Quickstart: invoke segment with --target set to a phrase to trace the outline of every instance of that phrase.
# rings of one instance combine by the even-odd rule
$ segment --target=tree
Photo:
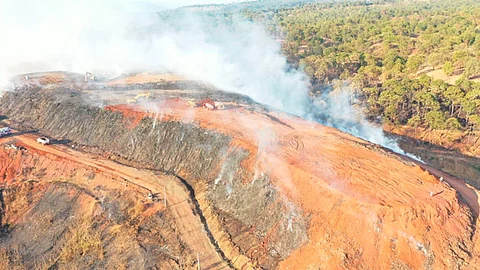
[[[384,109],[384,118],[389,122],[395,123],[398,119],[398,113],[401,109],[403,102],[403,97],[405,92],[405,88],[400,85],[392,89],[382,91],[379,97],[378,102]]]
[[[433,68],[434,69],[443,63],[443,58],[442,54],[438,53],[433,53],[428,56],[428,62]]]
[[[383,62],[383,66],[388,70],[394,67],[395,64],[398,63],[403,64],[404,60],[404,59],[401,58],[395,50],[388,50],[384,57]]]
[[[413,55],[408,58],[406,65],[408,71],[413,73],[417,72],[420,67],[424,62],[425,61],[425,57],[422,55]]]
[[[467,126],[470,119],[470,118],[473,114],[474,115],[476,108],[475,102],[466,98],[464,98],[461,103],[462,109],[466,114],[467,122]]]
[[[455,66],[461,68],[465,67],[465,64],[468,58],[468,52],[464,50],[458,50],[460,51],[455,51],[453,54],[453,61],[455,62]]]
[[[440,94],[444,93],[448,87],[448,84],[446,83],[442,80],[438,79],[434,79],[429,87],[431,92],[437,96]]]
[[[480,116],[478,115],[473,115],[469,117],[469,122],[472,127],[472,131],[479,130],[480,130]]]
[[[443,69],[444,73],[449,76],[453,75],[454,71],[454,67],[452,63],[453,62],[448,61],[444,63]]]
[[[451,117],[452,118],[448,118],[445,123],[447,128],[450,130],[459,130],[461,127],[461,125],[457,118]]]
[[[446,121],[445,116],[443,112],[437,110],[433,110],[433,111],[428,112],[425,117],[425,119],[428,124],[430,128],[435,129],[444,129],[445,127],[445,123]]]
[[[443,94],[449,102],[447,104],[450,108],[450,116],[453,116],[456,104],[457,105],[459,105],[464,97],[464,93],[459,86],[449,86],[446,91],[445,90]]]
[[[424,89],[417,91],[414,96],[414,100],[416,103],[418,107],[418,111],[423,112],[430,110],[432,111],[436,111],[440,109],[440,104],[437,99],[437,97],[433,94],[429,92],[428,92]]]
[[[480,64],[478,60],[476,59],[471,59],[466,63],[465,68],[464,76],[467,78],[470,78],[479,74],[480,74]]]
[[[455,83],[456,86],[458,86],[465,91],[467,91],[471,89],[472,87],[472,82],[468,80],[465,76],[466,75],[462,75]]]
[[[266,25],[272,35],[283,40],[282,49],[292,66],[303,68],[309,77],[315,89],[325,83],[338,78],[354,82],[358,89],[358,97],[366,106],[366,114],[371,120],[380,117],[397,124],[424,125],[438,128],[443,126],[452,129],[473,127],[468,123],[474,115],[480,115],[480,96],[476,92],[477,84],[468,79],[480,75],[480,21],[476,20],[476,14],[480,14],[480,4],[473,4],[475,0],[458,1],[438,0],[433,5],[431,1],[417,1],[415,5],[404,6],[400,9],[398,5],[374,5],[364,6],[364,1],[351,1],[334,4],[330,3],[298,4],[294,7],[257,9],[245,11],[253,21],[259,20]],[[461,70],[464,74],[454,87],[444,81],[436,80],[424,73],[420,77],[415,74],[426,65],[430,65],[437,69],[442,69],[448,77]],[[375,4],[398,2],[395,0],[374,0]],[[307,45],[309,49],[303,51],[302,46]]]
[[[420,116],[416,115],[412,116],[408,121],[407,124],[412,127],[417,127],[421,124],[421,120]]]

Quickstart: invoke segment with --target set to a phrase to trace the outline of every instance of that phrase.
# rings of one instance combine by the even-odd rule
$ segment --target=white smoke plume
[[[256,101],[296,115],[307,117],[310,107],[308,80],[302,72],[290,69],[276,41],[266,33],[264,27],[241,18],[230,18],[228,22],[222,22],[217,19],[187,13],[175,12],[168,20],[157,13],[164,8],[179,5],[177,1],[153,1],[117,0],[97,1],[93,0],[77,1],[53,0],[40,1],[30,0],[0,0],[0,76],[0,85],[6,82],[9,76],[20,73],[59,70],[83,73],[87,71],[115,74],[132,71],[170,71],[192,79],[202,80],[220,89],[247,95]],[[385,138],[381,129],[373,127],[363,118],[352,118],[358,113],[348,104],[335,101],[329,103],[328,112],[335,127],[400,152],[397,144]],[[344,120],[345,110],[349,121]],[[193,4],[192,0],[183,3]],[[334,106],[342,104],[341,109]]]
[[[120,5],[115,1],[82,1],[74,2],[58,0],[42,1],[27,1],[4,2],[0,8],[0,36],[5,37],[0,53],[0,72],[5,75],[17,73],[47,70],[64,70],[82,73],[88,71],[119,73],[137,70],[168,70],[191,78],[205,81],[223,90],[246,94],[256,100],[295,114],[301,114],[307,94],[306,80],[301,72],[289,72],[285,58],[281,55],[279,44],[267,35],[263,27],[241,19],[234,19],[232,23],[215,25],[215,20],[188,14],[177,13],[170,21],[161,19],[157,12],[138,11],[139,7],[132,9],[130,5]]]
[[[334,127],[370,142],[384,146],[398,153],[404,153],[404,152],[393,139],[386,137],[381,126],[369,122],[364,115],[360,107],[356,106],[357,101],[352,89],[346,84],[337,84],[333,89],[325,91],[322,97],[314,100],[315,113],[320,122],[326,125]]]
[[[406,155],[421,162],[420,158],[401,149],[395,139],[386,136],[381,125],[372,123],[367,120],[362,109],[361,103],[357,98],[354,91],[347,82],[339,82],[335,83],[333,88],[325,90],[322,96],[314,99],[309,117],[315,119],[323,124],[333,127],[350,134],[373,143],[377,144],[390,149],[395,152]]]

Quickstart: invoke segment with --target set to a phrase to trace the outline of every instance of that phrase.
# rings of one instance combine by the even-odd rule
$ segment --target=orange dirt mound
[[[467,251],[478,250],[479,240],[475,234],[473,217],[478,215],[478,192],[466,185],[458,192],[473,191],[474,196],[465,196],[468,206],[462,203],[456,190],[450,186],[458,187],[458,180],[445,176],[446,182],[438,181],[441,173],[423,165],[419,165],[354,137],[324,126],[278,112],[260,113],[237,110],[211,110],[187,107],[185,100],[177,99],[158,104],[156,114],[148,113],[142,107],[119,105],[108,109],[121,111],[125,116],[138,120],[144,117],[157,117],[163,121],[172,120],[194,123],[204,128],[232,136],[232,145],[247,149],[251,155],[242,164],[251,172],[252,178],[244,182],[255,181],[256,175],[268,174],[276,187],[292,202],[301,207],[310,219],[309,241],[279,265],[285,269],[311,269],[363,268],[372,269],[407,268],[417,269],[422,267],[438,269],[460,267],[459,262],[471,267],[480,263],[477,252],[471,254]]]

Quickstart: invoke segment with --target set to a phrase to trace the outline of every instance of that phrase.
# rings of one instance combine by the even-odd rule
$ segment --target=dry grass
[[[113,238],[112,240],[113,246],[110,248],[116,253],[109,257],[104,268],[110,270],[116,269],[115,270],[127,269],[126,265],[128,264],[127,256],[124,255],[129,251],[135,248],[136,240],[132,235],[135,235],[135,229],[124,225],[117,224],[112,226],[109,230],[109,234],[111,234]]]
[[[22,270],[26,269],[26,268],[22,262],[22,259],[20,254],[15,249],[11,250],[8,250],[4,248],[3,248],[1,249],[0,250],[0,270]]]
[[[129,224],[135,227],[141,222],[142,218],[142,214],[144,213],[145,209],[144,205],[140,200],[136,200],[134,199],[129,202],[129,207],[127,211],[128,221],[129,219]]]
[[[454,85],[456,81],[462,77],[462,75],[453,75],[449,76],[445,74],[443,70],[439,69],[437,70],[433,70],[426,73],[429,76],[435,79],[439,79],[444,81],[449,84]],[[476,83],[480,82],[480,78],[474,78],[476,79],[471,79],[471,81],[478,82]]]
[[[50,256],[46,256],[46,257],[41,259],[41,260],[35,262],[33,269],[38,270],[49,270],[54,265],[57,260],[56,258]]]
[[[63,247],[59,257],[60,261],[65,262],[71,262],[72,260],[81,258],[87,255],[87,254],[95,256],[99,259],[103,259],[103,247],[101,239],[99,233],[93,231],[91,227],[91,221],[87,216],[83,216],[73,224],[70,228],[66,236],[66,243]]]
[[[67,269],[71,270],[80,269],[85,269],[86,265],[82,262],[79,264],[74,262],[86,256],[90,257],[86,264],[90,264],[96,260],[103,260],[103,256],[104,252],[102,242],[99,233],[95,232],[94,231],[91,226],[91,221],[87,216],[82,216],[70,227],[65,237],[65,243],[59,255],[54,257],[45,257],[35,262],[32,269],[39,270],[45,270],[49,269],[58,262],[64,265],[59,265],[60,269]],[[27,269],[22,261],[21,255],[14,249],[8,250],[4,248],[0,250],[0,270],[20,270]]]
[[[21,185],[18,191],[14,189],[7,195],[5,197],[6,213],[5,218],[6,222],[15,220],[15,218],[19,216],[27,210],[29,206],[28,197],[28,187],[25,185]]]
[[[0,249],[0,270],[9,269],[9,257],[5,249]]]
[[[114,236],[115,236],[121,232],[122,232],[123,225],[117,224],[116,224],[111,227],[109,232]]]
[[[112,85],[119,84],[143,83],[154,82],[162,82],[160,81],[174,82],[182,80],[184,80],[184,78],[178,75],[170,73],[160,74],[152,74],[144,73],[142,74],[138,74],[131,76],[112,80],[108,84]]]
[[[136,240],[134,237],[136,230],[133,228],[123,227],[122,231],[116,235],[113,243],[116,250],[126,251],[129,250],[134,249],[136,244]]]
[[[61,183],[68,183],[73,184],[79,187],[84,188],[88,188],[89,184],[89,180],[85,178],[79,177],[59,177],[59,178],[52,180],[49,182],[56,183],[54,182]]]
[[[132,235],[135,235],[135,228],[118,224],[115,225],[114,225],[109,229],[109,233],[114,237],[113,244],[116,250],[126,251],[132,248],[136,242]]]

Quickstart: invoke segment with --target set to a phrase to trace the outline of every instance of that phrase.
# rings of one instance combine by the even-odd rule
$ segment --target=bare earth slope
[[[0,115],[5,115],[17,127],[38,129],[43,133],[58,139],[68,139],[83,146],[84,151],[101,153],[105,157],[139,168],[148,175],[148,169],[173,174],[193,197],[209,242],[198,240],[203,236],[180,234],[183,242],[193,252],[214,250],[209,257],[211,269],[219,268],[222,263],[232,268],[333,269],[473,269],[479,265],[480,243],[475,227],[478,215],[478,192],[466,184],[440,172],[333,129],[282,113],[266,109],[245,99],[219,94],[219,99],[227,105],[225,110],[209,111],[200,107],[191,108],[186,105],[187,98],[198,97],[198,92],[181,89],[182,95],[160,90],[152,92],[155,99],[134,105],[123,105],[113,101],[105,108],[93,107],[88,95],[71,89],[77,87],[27,87],[8,94],[1,100]],[[166,184],[163,178],[139,177],[124,177],[136,184],[157,190]],[[181,230],[181,217],[170,216],[168,220]],[[32,137],[21,135],[21,141],[33,148]],[[57,154],[66,158],[76,155],[70,149]],[[114,168],[109,165],[113,175],[128,169]],[[195,246],[195,242],[203,242],[206,248]],[[95,167],[99,163],[86,164],[79,160],[81,164]],[[89,153],[81,160],[89,160]],[[214,257],[220,260],[215,266]],[[105,178],[101,183],[110,183]]]
[[[174,232],[169,232],[177,238],[182,239],[183,243],[189,250],[173,255],[177,264],[183,263],[179,259],[187,253],[192,258],[196,257],[196,252],[201,253],[202,265],[207,266],[226,266],[226,264],[218,254],[205,233],[202,222],[199,217],[194,214],[195,208],[190,200],[189,193],[184,187],[179,180],[172,176],[132,168],[111,161],[94,158],[87,154],[73,150],[61,145],[52,147],[44,147],[36,143],[36,136],[24,134],[13,137],[19,145],[23,146],[27,149],[23,151],[8,150],[4,151],[2,160],[4,164],[1,168],[4,172],[4,181],[13,186],[23,179],[40,179],[55,183],[69,183],[73,187],[91,192],[100,209],[95,209],[95,215],[103,214],[105,198],[112,199],[107,197],[102,189],[112,189],[121,193],[134,191],[133,203],[139,212],[144,212],[147,216],[157,214],[168,215],[168,219],[173,222]],[[145,197],[150,193],[155,194],[161,201],[153,204]],[[141,213],[131,213],[132,209],[125,209],[127,218],[141,218],[134,215]],[[148,243],[161,249],[163,243]],[[3,138],[0,142],[8,142],[8,138]],[[128,198],[124,198],[120,195],[120,199],[128,202]],[[169,208],[165,209],[164,203],[168,203]],[[165,193],[167,202],[165,202],[164,190],[169,191]],[[146,266],[140,264],[141,268]],[[182,266],[173,264],[177,267]]]
[[[2,233],[0,244],[1,255],[6,256],[0,263],[1,269],[46,269],[50,267],[64,269],[96,269],[149,268],[154,266],[164,268],[176,269],[195,266],[195,256],[189,245],[177,232],[176,223],[201,226],[200,220],[193,215],[186,192],[178,192],[170,199],[183,201],[176,206],[166,210],[161,202],[151,203],[143,196],[148,190],[146,186],[141,186],[143,174],[131,168],[121,168],[109,169],[108,163],[86,157],[78,152],[73,153],[58,147],[44,147],[37,145],[33,136],[21,135],[14,137],[17,145],[24,147],[24,150],[4,149],[10,145],[9,138],[0,138],[1,178],[2,187],[1,194],[2,207],[0,212]],[[166,184],[175,185],[175,181],[169,176],[150,176],[150,179],[162,179]],[[182,208],[190,210],[181,218],[177,218],[179,211],[185,212]],[[208,240],[191,238],[199,243],[208,243]],[[138,184],[129,184],[133,174]],[[156,187],[152,186],[152,191],[157,191]]]

